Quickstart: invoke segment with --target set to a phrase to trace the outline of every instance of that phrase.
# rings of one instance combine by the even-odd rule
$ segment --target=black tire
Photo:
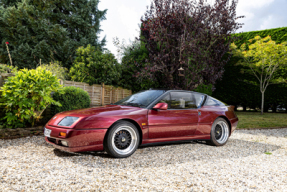
[[[211,135],[211,139],[208,141],[206,142],[208,143],[215,146],[222,146],[226,144],[229,138],[230,134],[230,129],[229,125],[225,119],[221,118],[217,118],[213,123],[211,130],[210,137]]]
[[[105,138],[104,144],[104,148],[107,153],[113,157],[118,158],[125,158],[130,156],[135,152],[139,145],[140,139],[139,133],[138,130],[135,125],[127,121],[120,121],[116,123],[109,129]]]

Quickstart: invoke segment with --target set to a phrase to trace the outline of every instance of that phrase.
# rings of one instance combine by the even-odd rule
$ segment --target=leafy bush
[[[60,106],[60,103],[52,99],[51,93],[55,91],[61,90],[61,86],[57,78],[49,71],[41,69],[36,69],[31,70],[23,69],[16,73],[16,75],[8,78],[8,79],[2,88],[2,94],[3,104],[5,107],[4,127],[10,128],[23,127],[30,125],[34,126],[35,123],[40,119],[42,114],[47,107],[51,104]]]
[[[62,67],[59,61],[54,61],[56,62],[50,62],[49,64],[45,64],[41,65],[36,69],[44,69],[49,71],[53,73],[52,74],[56,76],[58,79],[65,80],[67,76],[67,72],[68,70],[66,68]]]
[[[113,54],[108,52],[104,53],[92,46],[88,45],[86,48],[82,47],[78,48],[76,54],[77,56],[70,71],[69,75],[73,81],[85,82],[91,85],[94,84],[99,84],[104,83],[110,85],[117,85],[121,74],[121,67],[118,63]]]
[[[0,73],[12,73],[10,72],[15,73],[17,72],[17,67],[15,67],[3,64],[0,64]]]
[[[63,94],[59,92],[55,92],[53,96],[53,99],[60,103],[61,103],[62,106],[52,105],[51,107],[51,111],[54,115],[55,114],[59,112],[73,110],[85,108],[88,108],[90,105],[91,101],[89,96],[87,92],[79,88],[69,86],[63,88]]]

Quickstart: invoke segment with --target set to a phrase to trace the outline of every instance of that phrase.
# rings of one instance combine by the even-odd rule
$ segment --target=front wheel
[[[109,130],[107,134],[107,136],[105,140],[104,147],[107,153],[112,156],[118,158],[123,158],[128,157],[133,154],[138,147],[139,143],[139,133],[137,129],[134,124],[131,123],[126,121],[120,121],[113,125]]]
[[[229,126],[226,120],[222,118],[217,118],[214,122],[211,129],[211,138],[210,143],[213,145],[217,146],[221,146],[226,144],[230,135],[230,131]]]

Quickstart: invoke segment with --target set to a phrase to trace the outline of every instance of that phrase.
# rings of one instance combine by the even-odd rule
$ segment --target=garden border
[[[11,139],[15,139],[25,137],[32,136],[37,135],[35,136],[43,135],[43,132],[44,126],[39,126],[37,127],[28,128],[24,128],[8,129],[9,128],[4,129],[0,129],[0,139],[5,139],[3,140]]]

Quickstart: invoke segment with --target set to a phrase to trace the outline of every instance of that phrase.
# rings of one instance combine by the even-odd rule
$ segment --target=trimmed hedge
[[[54,114],[64,111],[76,110],[77,109],[88,108],[90,105],[91,101],[89,96],[88,93],[80,88],[72,87],[73,86],[63,87],[64,93],[65,94],[63,94],[56,92],[54,93],[53,98],[55,100],[61,103],[63,105],[60,107],[53,105],[51,107],[51,113]]]
[[[237,106],[238,105],[242,105],[245,109],[245,107],[249,107],[255,109],[256,107],[260,108],[261,97],[261,93],[259,87],[254,85],[243,82],[244,79],[257,82],[258,81],[254,76],[246,73],[241,73],[243,66],[239,65],[236,65],[238,58],[232,57],[230,61],[226,65],[224,68],[225,70],[222,80],[219,80],[215,86],[216,90],[213,92],[213,96],[229,104]],[[272,40],[276,41],[276,43],[281,43],[287,40],[287,27],[282,28],[278,28],[259,31],[255,31],[236,34],[234,35],[240,38],[234,43],[240,47],[244,43],[249,44],[248,40],[253,38],[258,35],[262,37],[271,36]],[[285,104],[287,107],[287,86],[284,84],[279,84],[275,85],[269,85],[265,93],[265,112],[269,107],[273,107],[273,111],[276,111],[276,106],[280,104]],[[281,69],[283,70],[277,72],[275,75],[286,76],[287,72],[286,69]]]
[[[261,37],[271,36],[272,40],[276,42],[277,43],[281,43],[285,41],[287,41],[287,27],[281,27],[283,28],[266,29],[268,30],[255,31],[240,33],[233,35],[240,38],[234,43],[239,47],[244,43],[249,43],[248,40],[253,38],[258,35]]]

